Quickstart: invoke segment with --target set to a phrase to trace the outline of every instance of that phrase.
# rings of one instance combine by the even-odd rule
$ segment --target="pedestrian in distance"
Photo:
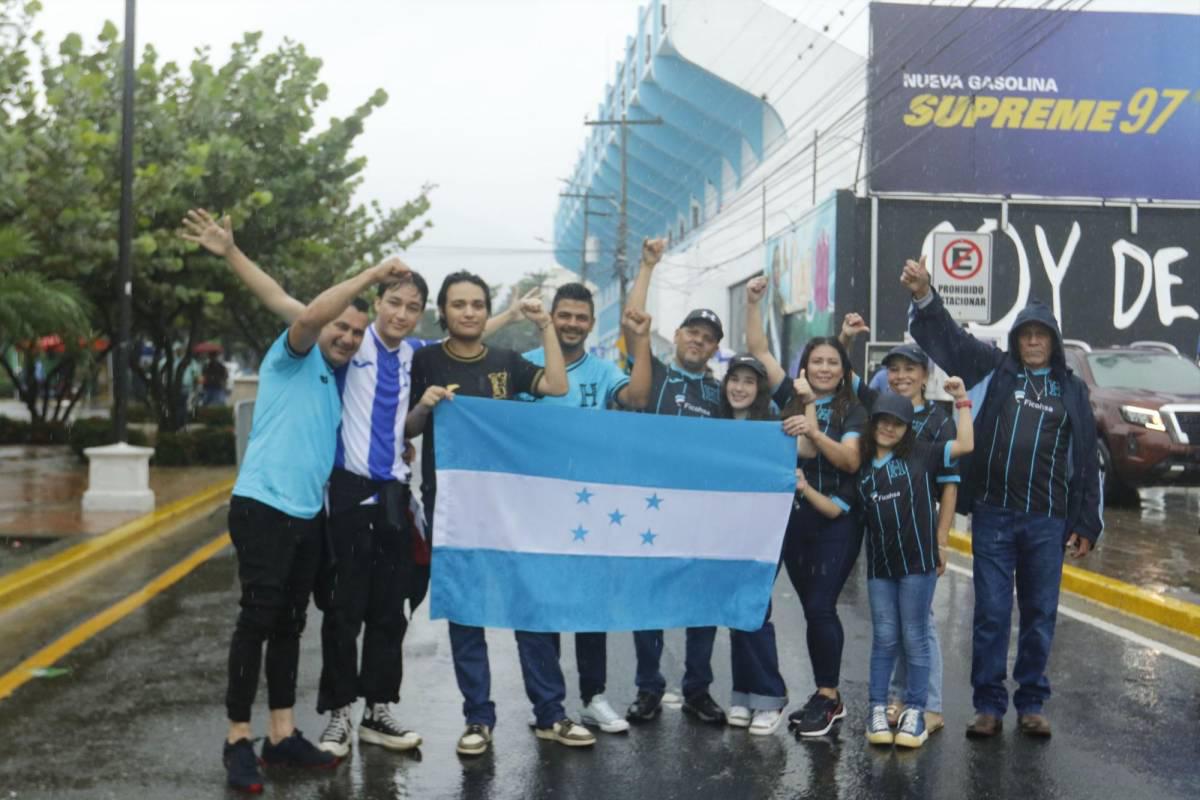
[[[910,399],[897,394],[880,395],[875,401],[868,426],[860,442],[862,464],[857,474],[830,496],[817,491],[798,470],[798,486],[813,509],[833,519],[859,508],[867,528],[868,586],[873,632],[870,666],[869,710],[866,737],[873,744],[893,744],[908,748],[919,748],[928,738],[924,712],[930,684],[929,626],[933,594],[938,575],[945,570],[938,543],[935,498],[939,484],[954,482],[958,477],[954,469],[958,458],[971,452],[974,446],[970,415],[971,403],[959,378],[950,378],[944,387],[956,400],[960,423],[956,439],[938,444],[918,440],[913,424],[914,412]],[[889,684],[902,641],[907,673],[904,710],[900,715],[896,732],[891,731],[886,708]]]
[[[931,283],[923,259],[906,261],[900,280],[911,291],[910,331],[917,344],[942,368],[962,378],[979,406],[973,422],[981,457],[964,460],[957,504],[959,513],[971,513],[975,600],[971,675],[976,716],[967,729],[968,738],[989,738],[1000,732],[1009,701],[1006,683],[1014,581],[1020,616],[1017,655],[1012,674],[1019,687],[1012,698],[1022,734],[1049,738],[1052,729],[1043,708],[1051,693],[1046,671],[1053,640],[1065,550],[1077,558],[1088,555],[1103,529],[1103,497],[1097,455],[1097,432],[1086,385],[1067,367],[1058,324],[1049,308],[1035,299],[1016,315],[1005,351],[977,339],[954,322]]]
[[[540,300],[530,299],[521,302],[521,312],[541,330],[546,366],[539,367],[513,351],[488,347],[482,340],[491,309],[490,291],[485,281],[472,273],[458,272],[446,277],[437,296],[439,321],[448,334],[444,342],[419,350],[413,364],[413,382],[406,431],[410,438],[422,435],[422,491],[428,526],[431,531],[437,498],[433,410],[440,401],[452,401],[456,394],[502,400],[515,399],[519,394],[565,396],[570,389],[558,336]],[[515,631],[526,692],[534,708],[536,737],[573,747],[590,746],[596,742],[592,732],[568,718],[563,705],[566,693],[554,634]],[[495,706],[490,696],[491,675],[484,629],[450,621],[449,629],[456,679],[464,699],[463,708],[466,726],[455,748],[461,756],[479,756],[489,750],[496,721]]]
[[[314,746],[295,726],[293,713],[299,656],[299,643],[323,545],[321,517],[325,487],[333,462],[342,405],[338,385],[368,326],[367,305],[357,297],[371,285],[408,275],[410,271],[399,259],[391,258],[323,292],[305,307],[269,349],[260,367],[258,393],[249,442],[230,502],[229,530],[237,555],[241,592],[240,609],[230,648],[226,702],[229,724],[223,755],[229,786],[242,791],[262,792],[263,781],[252,742],[251,713],[265,646],[270,725],[260,758],[266,766],[334,768],[339,758]],[[188,232],[183,238],[207,246],[200,232]]]

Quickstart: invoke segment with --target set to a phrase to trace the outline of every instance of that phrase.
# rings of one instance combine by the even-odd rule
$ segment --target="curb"
[[[230,477],[103,534],[96,536],[0,578],[0,613],[35,598],[80,573],[103,564],[157,534],[162,533],[164,528],[227,498],[236,480]]]
[[[1061,586],[1066,590],[1119,611],[1200,639],[1200,605],[1161,595],[1091,571],[1064,564]],[[950,534],[950,547],[966,555],[972,555],[971,539],[968,535],[953,529]]]

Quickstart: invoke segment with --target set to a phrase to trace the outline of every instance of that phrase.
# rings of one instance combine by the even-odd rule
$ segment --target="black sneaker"
[[[337,766],[340,759],[332,754],[318,748],[305,738],[299,729],[294,729],[292,734],[275,745],[268,738],[264,743],[262,751],[262,760],[265,765],[323,769],[331,769]]]
[[[662,707],[662,695],[658,693],[639,691],[635,700],[627,710],[626,719],[632,722],[644,722],[651,721],[661,713]]]
[[[684,712],[697,718],[702,722],[721,725],[725,725],[727,720],[725,711],[716,703],[707,691],[693,696],[686,698],[682,706]]]
[[[422,743],[422,739],[416,732],[405,729],[392,717],[387,703],[367,704],[359,729],[359,742],[376,744],[395,751],[406,751],[416,748]]]
[[[263,777],[258,767],[258,760],[251,741],[243,738],[232,744],[225,742],[223,749],[223,761],[227,774],[227,782],[230,787],[238,791],[254,794],[263,793]]]
[[[834,722],[847,716],[839,694],[838,700],[833,700],[817,692],[810,697],[805,706],[789,715],[789,729],[801,736],[814,737],[826,735],[832,729]]]

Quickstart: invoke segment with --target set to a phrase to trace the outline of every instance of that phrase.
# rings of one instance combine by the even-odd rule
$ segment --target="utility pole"
[[[119,220],[117,285],[118,319],[114,383],[114,431],[117,442],[125,442],[127,437],[127,411],[130,388],[131,332],[131,263],[134,112],[135,10],[136,0],[126,0],[126,9],[123,49],[122,134],[121,149],[121,186]]]
[[[620,297],[620,307],[624,309],[628,280],[627,257],[628,220],[628,184],[627,169],[628,127],[632,125],[662,125],[664,120],[657,118],[642,120],[630,120],[623,111],[620,120],[605,120],[585,121],[585,125],[594,126],[620,126],[620,164],[621,186],[614,269],[619,281]]]
[[[593,198],[605,199],[610,201],[614,199],[612,195],[591,193],[589,190],[582,193],[560,193],[560,197],[582,198],[584,202],[584,210],[583,231],[581,253],[580,282],[586,285],[587,277],[587,260],[588,216],[604,217],[612,216],[608,213],[591,211],[589,207],[589,200]]]

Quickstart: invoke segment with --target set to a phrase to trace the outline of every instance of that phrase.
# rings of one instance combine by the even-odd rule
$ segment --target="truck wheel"
[[[1116,474],[1112,467],[1112,461],[1110,452],[1104,440],[1100,439],[1098,443],[1098,458],[1104,481],[1105,504],[1115,506],[1137,506],[1140,502],[1140,497],[1136,489],[1122,482]]]

